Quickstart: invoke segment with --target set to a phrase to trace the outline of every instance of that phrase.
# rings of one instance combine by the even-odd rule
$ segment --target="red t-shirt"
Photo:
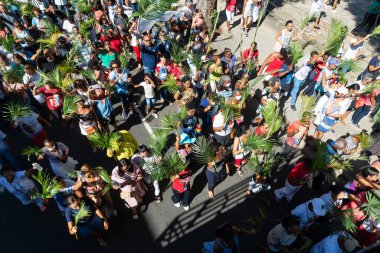
[[[307,167],[306,169],[306,165],[305,162],[299,162],[301,163],[297,163],[288,174],[287,177],[288,182],[292,185],[300,185],[304,184],[307,180],[306,180],[309,175],[309,171]]]
[[[320,61],[316,62],[314,70],[315,71],[317,75],[316,76],[313,80],[314,81],[318,81],[320,74],[322,70],[323,69],[318,68],[318,65],[326,66],[326,62],[325,64],[323,61]]]
[[[49,109],[52,110],[58,110],[62,108],[63,102],[63,97],[62,93],[60,89],[52,88],[54,89],[48,89],[44,86],[41,87],[37,90],[45,96],[46,103]],[[54,95],[58,95],[59,97],[58,101],[54,98]],[[58,104],[56,103],[58,102]]]
[[[189,189],[190,189],[190,177],[191,179],[190,172],[190,168],[186,168],[185,170],[179,173],[178,174],[180,178],[175,179],[175,180],[172,184],[172,188],[180,193],[182,193]]]
[[[226,10],[231,12],[235,11],[237,3],[237,0],[228,0],[227,3]]]
[[[245,67],[246,62],[249,60],[251,61],[258,58],[259,52],[257,49],[253,50],[252,54],[251,52],[251,48],[246,49],[243,53],[243,63]]]
[[[104,37],[102,34],[101,39],[101,41],[104,42],[107,40],[109,41],[110,45],[110,47],[116,51],[117,53],[121,53],[122,44],[121,42],[120,35],[115,35],[112,37]]]

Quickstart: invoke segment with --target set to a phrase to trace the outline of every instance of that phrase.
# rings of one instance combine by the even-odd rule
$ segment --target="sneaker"
[[[264,191],[268,191],[271,190],[271,186],[268,184],[262,184],[262,187]]]
[[[190,207],[189,206],[185,206],[183,207],[185,211],[188,211]]]
[[[156,118],[158,118],[160,116],[156,113],[152,113],[152,115]]]
[[[332,10],[332,13],[336,14],[337,12],[337,10]]]
[[[128,115],[127,113],[123,111],[121,115],[121,116],[125,121],[127,119]]]
[[[246,30],[245,35],[247,38],[248,36],[248,32]]]
[[[328,6],[325,2],[324,6],[327,10]]]
[[[292,111],[296,111],[296,109],[295,105],[291,105],[291,109]]]
[[[178,208],[180,207],[180,203],[178,202],[179,203],[174,203],[174,206]]]

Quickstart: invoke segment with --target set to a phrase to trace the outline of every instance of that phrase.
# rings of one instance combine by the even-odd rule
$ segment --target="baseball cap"
[[[338,59],[336,58],[331,58],[328,62],[329,65],[334,65],[339,66],[339,64],[340,64]]]
[[[187,144],[191,144],[195,142],[196,138],[190,138],[190,136],[188,134],[184,133],[183,132],[180,136],[180,140],[179,143],[180,145]]]
[[[357,240],[354,239],[350,237],[348,238],[346,238],[344,242],[344,247],[347,252],[353,252],[358,246],[359,248],[359,242],[358,244]]]
[[[337,89],[336,92],[338,92],[340,94],[345,94],[343,95],[348,94],[348,89],[344,87],[341,87]]]
[[[319,216],[324,216],[326,214],[326,210],[324,201],[322,199],[318,198],[313,198],[315,199],[312,199],[313,212]]]

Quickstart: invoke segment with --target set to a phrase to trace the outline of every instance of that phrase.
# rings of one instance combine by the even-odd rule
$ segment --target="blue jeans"
[[[370,112],[371,108],[370,106],[366,105],[363,106],[358,108],[354,113],[352,117],[352,123],[354,124],[358,124],[362,118],[368,114]]]
[[[145,67],[144,65],[144,74],[150,74],[152,77],[155,73],[155,69],[153,68]]]
[[[173,189],[173,192],[172,201],[176,204],[180,202],[182,202],[182,204],[184,207],[189,206],[190,194],[190,189],[188,188],[187,190],[182,193],[179,192]]]
[[[298,80],[298,79],[294,77],[293,84],[293,89],[292,89],[290,94],[291,98],[291,106],[295,106],[296,104],[297,96],[300,88],[305,82],[305,80]]]
[[[155,104],[155,98],[145,98],[146,102],[146,105],[150,107],[150,106],[154,106]]]

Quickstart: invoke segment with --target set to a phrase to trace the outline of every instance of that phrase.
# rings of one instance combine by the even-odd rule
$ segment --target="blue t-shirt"
[[[140,46],[142,47],[141,54],[142,52],[142,63],[144,67],[152,68],[153,70],[156,66],[157,62],[157,55],[158,49],[156,45],[152,45],[151,47],[147,47],[144,45]]]
[[[81,219],[78,220],[78,226],[85,225],[91,222],[93,216],[96,215],[94,205],[92,201],[88,199],[86,199],[82,200],[82,202],[85,207],[90,213],[90,215]],[[67,207],[65,211],[65,217],[67,222],[74,222],[76,216],[79,211],[79,209],[73,209],[69,207]]]
[[[112,104],[108,98],[105,98],[105,99],[104,103],[99,100],[97,103],[97,113],[100,118],[105,119],[109,120],[111,115],[111,113],[113,110]]]
[[[121,73],[123,73],[123,77],[116,82],[115,84],[116,90],[118,94],[127,94],[128,92],[128,88],[126,84],[127,83],[128,75],[128,71],[127,69],[121,68]],[[113,81],[117,79],[119,77],[119,73],[112,71],[109,75],[109,80]]]
[[[291,84],[290,83],[292,79],[294,73],[292,69],[290,72],[281,78],[280,77],[280,81],[281,87],[286,87]],[[288,65],[284,64],[281,67],[281,71],[280,69],[279,74],[283,73],[289,70],[289,69]]]

